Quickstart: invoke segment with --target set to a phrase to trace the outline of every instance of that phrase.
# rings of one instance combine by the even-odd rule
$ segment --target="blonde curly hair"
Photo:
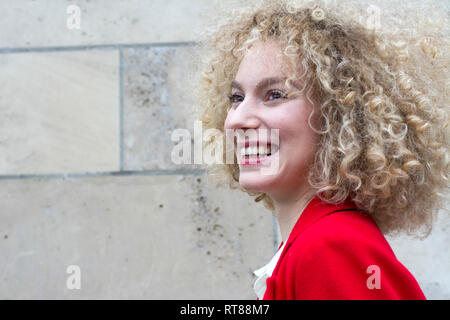
[[[291,82],[302,78],[307,98],[314,102],[314,112],[320,112],[320,128],[310,128],[320,135],[320,144],[308,176],[308,182],[322,200],[328,203],[339,203],[350,197],[359,208],[369,213],[384,234],[391,234],[395,231],[404,231],[413,236],[420,230],[425,238],[431,231],[433,222],[439,209],[444,209],[444,192],[448,191],[448,73],[448,37],[437,33],[404,35],[400,32],[384,32],[367,26],[353,18],[342,9],[322,1],[272,1],[257,2],[222,17],[222,23],[198,44],[203,64],[196,94],[203,128],[215,128],[224,133],[224,122],[231,104],[227,97],[231,93],[230,85],[238,70],[240,61],[254,42],[275,38],[279,40],[285,60],[295,70],[285,83],[291,89]],[[239,188],[263,203],[267,209],[274,211],[273,202],[267,194],[245,190],[239,186],[239,167],[236,161],[232,164],[208,166],[208,171],[222,182],[227,182],[232,189]],[[440,49],[433,43],[439,43]]]

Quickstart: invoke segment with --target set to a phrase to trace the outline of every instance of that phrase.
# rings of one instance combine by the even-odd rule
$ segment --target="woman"
[[[275,214],[279,224],[282,242],[277,252],[268,264],[255,272],[258,278],[253,286],[258,299],[425,299],[423,292],[411,273],[397,260],[383,234],[399,231],[430,233],[433,217],[443,205],[441,192],[448,187],[448,173],[447,112],[442,109],[448,95],[445,82],[436,77],[433,87],[421,80],[424,73],[411,72],[418,65],[407,59],[416,56],[401,51],[386,37],[331,10],[321,3],[291,6],[287,1],[271,1],[267,4],[237,12],[204,43],[206,63],[198,93],[199,103],[203,110],[201,119],[205,128],[219,128],[222,132],[257,131],[258,135],[248,141],[237,135],[235,142],[235,163],[212,168],[216,177],[220,171],[233,189],[237,187],[253,196]],[[436,51],[426,42],[421,42],[422,66],[436,56]],[[277,161],[277,170],[272,174],[262,174],[261,168]],[[274,128],[278,130],[277,140],[269,139]]]

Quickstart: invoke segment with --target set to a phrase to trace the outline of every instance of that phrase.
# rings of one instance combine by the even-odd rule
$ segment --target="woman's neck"
[[[316,196],[314,190],[308,190],[300,193],[295,197],[291,199],[285,199],[282,201],[278,201],[274,200],[275,212],[279,226],[282,240],[284,244],[289,236],[298,219],[311,200]]]

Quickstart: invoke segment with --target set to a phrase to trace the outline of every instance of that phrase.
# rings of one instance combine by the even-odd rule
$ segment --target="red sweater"
[[[358,210],[355,204],[349,200],[339,205],[327,204],[315,196],[304,210],[290,234],[285,247],[271,276],[266,280],[267,288],[263,299],[335,299],[425,299],[424,294],[413,276],[397,259],[385,238],[375,223],[365,212]]]

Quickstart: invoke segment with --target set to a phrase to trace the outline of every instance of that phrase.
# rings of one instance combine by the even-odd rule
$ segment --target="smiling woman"
[[[445,109],[448,98],[446,73],[440,76],[430,75],[435,81],[431,87],[424,81],[426,74],[438,71],[439,63],[428,63],[437,56],[428,40],[420,42],[421,52],[412,50],[407,55],[394,46],[394,35],[383,35],[346,17],[344,11],[338,7],[331,9],[321,2],[295,2],[295,7],[288,1],[263,1],[258,5],[236,11],[201,46],[206,62],[198,92],[198,102],[202,110],[201,120],[206,128],[217,128],[222,131],[278,130],[278,144],[259,135],[253,140],[236,143],[235,163],[209,168],[216,177],[223,176],[232,188],[241,188],[276,214],[283,243],[270,263],[256,271],[255,294],[262,299],[425,299],[415,278],[396,258],[383,235],[403,230],[408,232],[423,231],[426,236],[431,230],[433,218],[443,204],[442,192],[448,190],[448,114]],[[261,174],[261,164],[276,161],[279,165],[275,174]],[[449,63],[445,55],[440,62]]]
[[[246,166],[240,166],[239,184],[246,190],[258,191],[270,195],[271,200],[276,203],[278,217],[284,221],[288,219],[295,220],[299,208],[291,203],[306,195],[311,188],[305,181],[308,171],[308,166],[312,163],[314,156],[318,149],[318,135],[308,126],[308,118],[313,109],[313,105],[302,95],[294,96],[281,79],[288,77],[282,73],[283,63],[281,56],[281,48],[277,40],[271,39],[264,42],[256,42],[242,60],[238,71],[235,77],[234,84],[241,83],[242,85],[232,87],[232,97],[239,97],[242,101],[231,100],[231,105],[224,123],[224,128],[230,130],[267,129],[279,129],[279,143],[277,153],[273,153],[270,157],[279,157],[278,174],[270,175],[263,175],[253,167],[247,170]],[[283,242],[289,233],[284,224],[280,224]],[[265,146],[266,142],[258,138],[257,142]],[[312,121],[313,125],[317,126],[317,115]],[[302,204],[306,199],[299,200]]]

